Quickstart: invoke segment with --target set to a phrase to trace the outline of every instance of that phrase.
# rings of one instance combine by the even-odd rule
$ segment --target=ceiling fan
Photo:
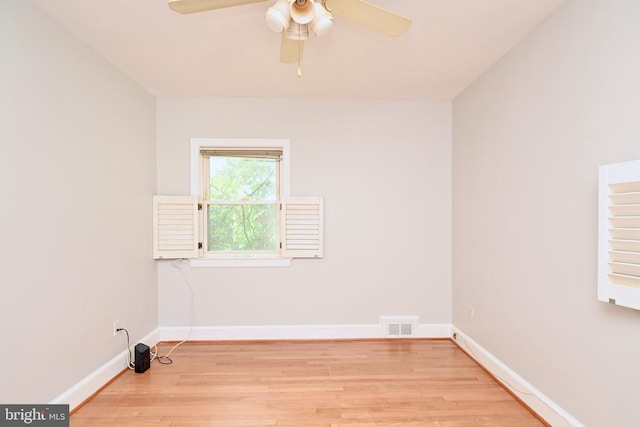
[[[313,32],[316,36],[322,36],[329,31],[333,23],[333,15],[339,16],[392,37],[398,36],[408,30],[411,21],[404,17],[374,5],[363,0],[277,0],[266,12],[265,20],[270,29],[276,32],[282,33],[280,59],[281,63],[300,63],[304,45],[304,41],[308,39],[309,31]],[[266,1],[268,0],[168,0],[169,9],[182,14],[188,14]],[[299,77],[301,72],[299,66],[298,71]]]

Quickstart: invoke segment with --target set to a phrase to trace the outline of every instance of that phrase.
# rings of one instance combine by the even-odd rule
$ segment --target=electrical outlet
[[[113,323],[113,336],[115,336],[119,333],[118,329],[120,328],[120,320],[114,320]]]

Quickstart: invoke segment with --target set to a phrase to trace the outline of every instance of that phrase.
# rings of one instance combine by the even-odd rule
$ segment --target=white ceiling
[[[408,32],[397,38],[391,38],[337,17],[329,34],[321,38],[311,35],[305,46],[302,79],[296,76],[297,65],[279,63],[280,35],[269,31],[264,20],[264,14],[272,2],[258,3],[189,15],[181,15],[169,10],[166,0],[35,0],[36,4],[53,17],[72,33],[156,96],[167,97],[269,97],[292,98],[371,98],[448,100],[454,97],[563,4],[565,0],[369,0],[369,2],[410,18],[413,22]]]

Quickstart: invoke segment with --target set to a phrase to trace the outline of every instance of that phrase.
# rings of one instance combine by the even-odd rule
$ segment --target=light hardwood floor
[[[127,370],[71,416],[71,426],[100,425],[121,426],[302,427],[383,427],[541,426],[545,425],[517,401],[462,351],[448,340],[394,340],[230,342],[185,343],[172,353],[173,365],[162,365],[154,361],[148,371],[140,375]],[[165,343],[158,347],[163,355],[173,346]]]

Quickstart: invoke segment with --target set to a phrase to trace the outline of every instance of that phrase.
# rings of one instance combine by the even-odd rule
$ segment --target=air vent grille
[[[385,337],[393,338],[398,337],[410,337],[415,336],[416,329],[418,320],[417,316],[384,316],[380,318],[384,331]]]

